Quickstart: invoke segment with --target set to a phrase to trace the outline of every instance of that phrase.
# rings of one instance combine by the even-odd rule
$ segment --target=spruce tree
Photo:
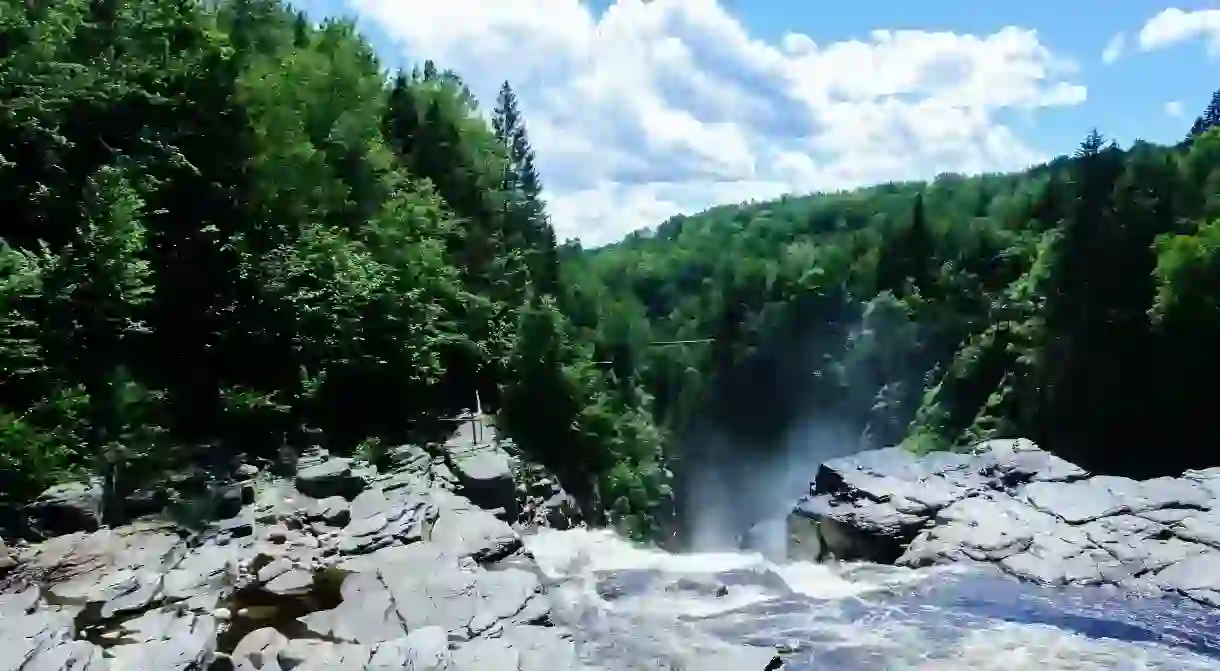
[[[493,115],[492,125],[498,141],[504,150],[505,160],[501,186],[506,233],[514,245],[525,249],[530,262],[531,274],[542,292],[552,295],[556,289],[558,264],[555,253],[555,234],[546,216],[541,196],[542,184],[536,168],[534,151],[530,145],[524,120],[521,115],[515,93],[507,81],[502,84]]]

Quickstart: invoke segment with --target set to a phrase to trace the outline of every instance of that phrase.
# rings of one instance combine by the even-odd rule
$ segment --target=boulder
[[[505,451],[495,445],[476,445],[472,446],[449,447],[451,465],[460,487],[459,492],[476,504],[485,509],[503,509],[510,519],[515,519],[518,511],[517,493],[511,459]]]
[[[319,462],[299,469],[295,478],[295,488],[307,496],[321,499],[333,496],[340,496],[350,500],[363,491],[367,483],[363,476],[354,471],[351,460],[346,458],[327,458]]]
[[[88,532],[97,530],[101,523],[103,489],[101,481],[96,479],[88,482],[71,482],[53,486],[44,491],[27,509],[35,530],[46,536],[55,536],[79,532]]]

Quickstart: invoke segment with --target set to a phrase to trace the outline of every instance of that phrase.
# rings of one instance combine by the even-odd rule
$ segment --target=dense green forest
[[[51,3],[4,0],[0,4],[0,195],[0,500],[19,503],[63,478],[102,475],[110,503],[184,464],[276,455],[315,444],[376,459],[384,446],[433,439],[447,428],[441,420],[475,405],[476,390],[518,447],[556,472],[590,509],[640,510],[640,501],[662,499],[661,440],[637,391],[609,385],[588,344],[575,338],[559,306],[563,301],[554,233],[542,208],[540,178],[513,92],[507,83],[487,115],[458,76],[428,62],[413,71],[389,72],[349,24],[330,20],[318,26],[275,0],[67,0]]]
[[[704,426],[766,444],[798,422],[831,421],[860,446],[905,443],[919,450],[952,448],[989,435],[1024,435],[1097,471],[1149,475],[1216,463],[1220,426],[1211,420],[1220,391],[1220,93],[1176,148],[1137,143],[1124,151],[1094,132],[1072,155],[1016,175],[961,176],[716,208],[593,251],[555,242],[523,117],[508,83],[486,111],[457,74],[427,61],[411,71],[389,72],[349,23],[311,21],[275,0],[66,0],[51,2],[0,1],[0,439],[0,505],[16,505],[62,479],[102,475],[110,504],[185,464],[277,455],[316,444],[376,461],[388,445],[436,439],[477,393],[519,450],[556,473],[593,521],[603,517],[639,536],[655,531],[672,499],[673,471],[700,458],[691,427]]]
[[[1220,429],[1212,418],[1220,403],[1220,95],[1218,91],[1183,142],[1172,148],[1137,142],[1125,151],[1093,130],[1071,155],[1017,174],[941,175],[931,182],[888,184],[846,192],[714,208],[697,216],[679,216],[603,249],[568,256],[564,281],[608,307],[609,321],[573,312],[573,321],[586,329],[635,334],[631,369],[655,400],[657,422],[668,431],[700,423],[745,445],[777,445],[799,423],[820,422],[855,448],[903,444],[917,450],[954,449],[991,436],[1025,436],[1094,471],[1147,477],[1220,463]],[[649,348],[647,342],[688,341],[714,337],[714,343]],[[673,453],[688,460],[700,458],[698,440]]]

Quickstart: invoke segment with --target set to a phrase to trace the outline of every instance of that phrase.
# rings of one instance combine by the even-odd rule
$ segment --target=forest
[[[388,68],[349,22],[311,20],[276,0],[63,0],[52,3],[0,0],[0,203],[0,507],[18,506],[57,481],[101,476],[109,503],[186,465],[276,455],[316,445],[376,462],[389,446],[438,440],[451,417],[480,400],[517,451],[554,472],[592,521],[604,521],[640,538],[665,526],[683,465],[700,460],[698,445],[684,439],[701,425],[736,436],[770,440],[795,423],[828,418],[858,447],[903,444],[917,450],[954,449],[989,436],[1026,436],[1094,471],[1149,476],[1216,464],[1220,427],[1212,419],[1220,392],[1220,92],[1176,147],[1137,143],[1125,149],[1092,132],[1071,155],[1017,174],[962,176],[725,206],[667,221],[599,250],[556,240],[524,120],[509,82],[486,110],[457,74],[428,61],[404,72]]]

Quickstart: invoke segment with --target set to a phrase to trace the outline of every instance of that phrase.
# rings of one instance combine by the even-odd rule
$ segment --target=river
[[[1135,596],[1104,588],[1052,588],[1023,583],[985,568],[947,567],[916,570],[860,563],[772,562],[755,553],[672,553],[635,546],[607,531],[543,530],[527,539],[527,546],[552,584],[555,623],[572,631],[586,659],[602,668],[707,671],[744,669],[827,670],[1021,671],[1027,669],[1185,670],[1220,669],[1220,619],[1215,612],[1184,600]]]

